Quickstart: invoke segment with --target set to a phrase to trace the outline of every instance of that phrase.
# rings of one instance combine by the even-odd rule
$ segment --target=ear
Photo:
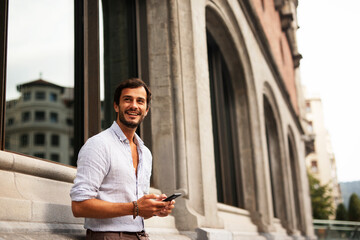
[[[115,112],[119,113],[117,112],[119,112],[119,107],[116,103],[115,101],[113,104]]]
[[[147,116],[148,113],[150,108],[148,108],[145,113],[144,116]]]

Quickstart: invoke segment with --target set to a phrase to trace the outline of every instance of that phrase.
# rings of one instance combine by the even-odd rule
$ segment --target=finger
[[[154,194],[148,194],[143,196],[145,197],[143,198],[148,199],[155,199],[159,197],[158,195]]]
[[[166,202],[159,201],[155,201],[154,200],[153,205],[158,208],[162,208],[168,205],[168,203]]]

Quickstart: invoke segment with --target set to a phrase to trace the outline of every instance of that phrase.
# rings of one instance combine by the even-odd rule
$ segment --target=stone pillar
[[[183,192],[183,197],[178,200],[174,211],[177,227],[181,230],[193,230],[198,227],[221,227],[217,215],[217,201],[212,133],[209,84],[207,64],[206,34],[205,27],[205,1],[178,1],[174,0],[164,1],[151,0],[147,2],[148,16],[149,66],[150,83],[153,94],[152,117],[154,169],[154,183],[156,187],[169,194],[175,191]]]

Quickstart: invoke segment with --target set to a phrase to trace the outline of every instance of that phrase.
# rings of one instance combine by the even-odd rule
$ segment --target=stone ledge
[[[47,223],[29,222],[7,221],[0,221],[0,234],[35,234],[46,233],[69,234],[79,234],[77,235],[85,234],[85,230],[82,224],[69,224]]]
[[[55,180],[64,182],[73,183],[76,173],[76,168],[45,160],[38,159],[14,153],[10,152],[0,151],[0,169],[8,171],[16,172]]]

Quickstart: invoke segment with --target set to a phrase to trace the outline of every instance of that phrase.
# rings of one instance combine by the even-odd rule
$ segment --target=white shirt
[[[131,202],[137,200],[149,192],[152,163],[152,156],[150,150],[146,147],[141,139],[135,133],[135,143],[137,146],[139,161],[136,177],[129,141],[128,140],[116,122],[114,122],[111,127],[87,140],[79,152],[77,164],[77,174],[72,188],[70,194],[72,201],[82,201],[94,198],[104,200],[110,202]],[[132,214],[127,216],[103,219],[89,218],[85,218],[85,228],[95,231],[119,231],[136,232],[144,230],[144,222],[143,217],[137,216],[134,221]]]

